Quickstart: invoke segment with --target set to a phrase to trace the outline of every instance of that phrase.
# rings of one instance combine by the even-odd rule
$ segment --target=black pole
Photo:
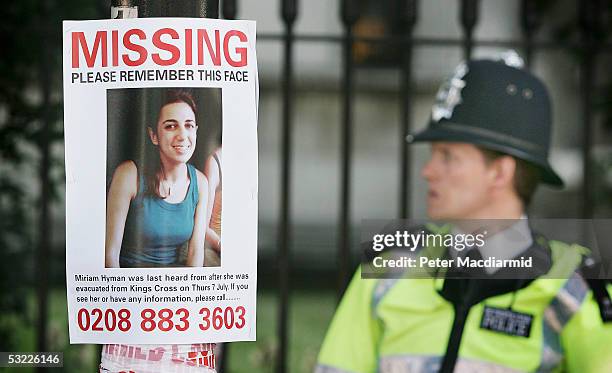
[[[137,18],[159,17],[163,16],[162,15],[162,4],[160,0],[130,0],[130,2],[138,7],[138,13]]]
[[[206,0],[197,0],[197,15],[201,18],[208,18],[219,19],[219,0],[210,1]]]
[[[521,27],[523,35],[524,57],[525,65],[529,70],[532,66],[533,58],[533,38],[541,23],[540,16],[536,1],[532,0],[522,0],[520,12],[521,22]]]
[[[408,143],[406,139],[410,132],[410,128],[412,108],[412,66],[413,44],[413,31],[416,24],[418,11],[418,0],[398,0],[400,13],[400,23],[403,40],[402,47],[401,93],[400,106],[401,127],[400,130],[400,159],[399,218],[404,219],[408,218],[411,210],[410,195],[409,191],[411,168],[411,156]]]
[[[98,18],[104,18],[107,16],[110,2],[109,0],[97,0],[95,8],[97,13]]]
[[[592,111],[593,99],[592,94],[596,77],[595,72],[595,65],[597,49],[596,35],[599,27],[599,16],[601,13],[601,3],[597,0],[591,1],[580,1],[578,10],[579,14],[579,24],[581,32],[582,59],[580,69],[581,73],[580,86],[582,101],[582,114],[584,127],[582,140],[583,170],[583,184],[581,193],[583,202],[581,213],[582,218],[586,219],[593,217],[594,210],[593,187],[593,171],[591,155],[591,150],[593,146],[593,118]]]
[[[279,236],[279,254],[278,258],[279,268],[279,288],[280,292],[279,313],[279,326],[278,331],[279,349],[276,358],[276,373],[283,373],[287,371],[288,342],[289,330],[288,320],[289,316],[290,286],[290,230],[291,226],[290,205],[291,180],[292,132],[293,93],[293,49],[294,39],[293,28],[297,15],[297,0],[283,0],[281,4],[281,15],[285,26],[284,39],[283,82],[282,81],[283,97],[281,147],[282,151],[281,166],[281,196]]]
[[[350,215],[350,191],[352,144],[352,116],[354,63],[352,58],[353,36],[352,29],[358,17],[357,5],[355,1],[343,0],[341,4],[340,15],[344,27],[343,50],[343,68],[342,93],[343,97],[341,143],[341,196],[340,210],[338,259],[339,265],[338,282],[338,300],[342,296],[350,278],[349,268],[350,264],[350,246],[351,242]]]
[[[477,22],[478,16],[478,8],[479,4],[478,0],[462,0],[461,2],[460,19],[464,34],[463,41],[464,60],[470,59],[472,52],[474,42],[473,41],[473,31]]]
[[[237,4],[237,0],[224,0],[222,6],[222,10],[223,18],[226,19],[232,20],[237,18],[238,8]]]
[[[40,197],[40,208],[38,216],[38,244],[36,260],[36,267],[38,318],[37,351],[47,351],[48,284],[51,235],[50,208],[51,190],[50,175],[49,171],[51,164],[50,146],[51,128],[53,124],[51,109],[51,78],[52,74],[48,61],[52,61],[52,55],[49,46],[48,38],[51,33],[48,16],[51,11],[51,5],[49,0],[42,0],[40,4],[41,47],[42,57],[39,64],[40,86],[42,97],[42,117],[40,133],[38,142],[41,156],[39,165]],[[38,367],[36,372],[44,372],[44,368]]]

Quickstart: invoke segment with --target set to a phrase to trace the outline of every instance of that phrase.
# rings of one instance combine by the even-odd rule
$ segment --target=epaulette
[[[601,263],[593,263],[593,261],[586,260],[586,264],[581,268],[581,271],[593,293],[593,297],[597,302],[602,320],[605,323],[612,323],[612,300],[610,294],[607,289],[608,285],[612,283],[612,279],[605,279],[599,278],[602,272],[602,268]]]

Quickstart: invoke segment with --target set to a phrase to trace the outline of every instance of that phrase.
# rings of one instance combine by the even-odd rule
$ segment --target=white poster
[[[70,343],[141,344],[180,344],[255,340],[257,239],[257,114],[258,88],[254,22],[180,18],[136,19],[87,21],[66,21],[63,25],[66,185],[66,264]]]

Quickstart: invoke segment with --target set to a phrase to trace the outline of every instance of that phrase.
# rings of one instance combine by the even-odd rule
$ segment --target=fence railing
[[[584,57],[580,65],[582,123],[583,184],[581,194],[582,201],[580,215],[585,218],[593,216],[594,203],[592,195],[593,175],[591,152],[593,145],[593,89],[598,53],[609,53],[612,49],[610,42],[598,43],[596,36],[601,28],[604,3],[600,1],[576,1],[580,38],[575,41],[536,40],[536,35],[542,23],[542,15],[537,0],[520,0],[519,17],[522,34],[518,40],[474,40],[474,30],[479,20],[479,0],[460,0],[458,18],[462,31],[462,37],[457,39],[441,38],[419,38],[414,36],[414,29],[419,20],[418,14],[419,0],[398,0],[396,9],[401,34],[375,38],[354,36],[354,26],[360,16],[358,1],[341,0],[338,21],[343,25],[343,35],[320,34],[296,35],[292,26],[299,17],[297,0],[281,0],[281,17],[284,24],[284,34],[258,34],[259,42],[273,42],[282,41],[284,50],[282,85],[283,98],[282,123],[281,217],[279,224],[279,280],[280,294],[278,328],[279,349],[276,362],[276,372],[288,372],[287,359],[289,288],[289,262],[291,217],[290,213],[293,99],[293,51],[295,43],[336,43],[342,46],[342,70],[341,93],[342,97],[341,160],[340,215],[338,221],[338,244],[337,248],[338,272],[338,296],[342,295],[350,275],[350,258],[351,168],[352,160],[354,72],[356,68],[353,59],[352,49],[355,42],[378,44],[401,49],[401,63],[397,66],[401,71],[399,132],[400,136],[398,218],[408,218],[410,209],[410,179],[412,159],[405,139],[411,130],[413,66],[414,48],[418,46],[446,47],[462,47],[465,60],[471,57],[474,46],[487,46],[517,48],[523,52],[527,68],[531,67],[535,51],[547,49],[579,49]]]

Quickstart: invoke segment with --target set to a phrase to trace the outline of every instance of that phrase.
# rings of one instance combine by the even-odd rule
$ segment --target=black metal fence
[[[351,211],[351,167],[353,156],[353,106],[355,88],[354,73],[357,67],[352,54],[355,43],[379,44],[390,50],[401,50],[396,68],[401,71],[400,106],[400,122],[398,126],[400,149],[398,168],[399,179],[398,218],[409,218],[410,204],[412,158],[405,138],[411,131],[413,83],[414,79],[413,58],[415,47],[427,46],[443,48],[454,47],[462,48],[465,60],[471,57],[474,47],[483,46],[512,48],[521,51],[529,68],[537,52],[543,50],[574,50],[580,54],[580,90],[582,117],[582,170],[583,184],[581,190],[582,208],[578,215],[584,218],[592,217],[594,211],[593,188],[593,166],[592,157],[594,125],[593,94],[596,80],[597,60],[600,55],[612,51],[612,46],[604,31],[609,25],[604,24],[606,15],[610,13],[612,6],[604,1],[576,1],[574,5],[578,35],[574,40],[541,40],[536,37],[541,26],[545,2],[534,0],[520,0],[520,16],[521,38],[509,40],[475,40],[474,30],[479,20],[479,0],[457,0],[459,4],[457,18],[462,30],[462,37],[443,39],[414,37],[414,30],[419,18],[419,0],[395,0],[395,13],[387,18],[398,26],[397,32],[381,37],[355,36],[354,25],[361,16],[360,11],[366,1],[355,1],[343,0],[339,1],[338,20],[343,26],[343,35],[295,35],[294,25],[300,14],[297,0],[281,0],[280,5],[284,31],[282,35],[266,34],[257,36],[260,42],[283,42],[282,164],[281,177],[282,182],[278,248],[280,300],[279,305],[279,349],[276,362],[276,372],[287,372],[287,354],[289,337],[288,316],[290,285],[290,269],[289,262],[291,243],[290,231],[291,225],[290,203],[292,167],[293,137],[294,66],[293,53],[295,43],[333,43],[342,45],[342,80],[341,84],[342,104],[341,150],[341,188],[339,192],[340,212],[338,219],[337,269],[338,281],[337,287],[338,297],[342,295],[350,277]],[[224,6],[231,3],[232,15],[236,17],[236,1],[224,1]]]
[[[415,47],[462,48],[464,57],[469,59],[474,48],[481,46],[506,47],[521,50],[529,67],[540,50],[566,50],[577,51],[580,58],[580,90],[582,117],[582,167],[583,183],[581,190],[582,208],[579,214],[587,219],[594,213],[593,186],[594,169],[591,160],[594,141],[594,96],[598,61],[603,54],[609,54],[612,48],[608,35],[611,6],[609,0],[574,1],[576,36],[565,40],[542,40],[537,36],[542,24],[542,11],[545,6],[553,6],[550,1],[520,0],[520,26],[522,33],[519,38],[510,40],[478,40],[474,38],[474,30],[480,19],[478,0],[456,0],[459,4],[457,18],[463,34],[456,38],[424,38],[414,36],[414,30],[419,21],[419,6],[423,3],[416,0],[393,0],[395,13],[388,17],[398,27],[380,38],[355,35],[355,25],[363,15],[361,11],[367,1],[339,0],[338,21],[342,24],[343,33],[339,35],[316,34],[296,35],[294,26],[300,17],[299,8],[310,5],[305,1],[299,4],[297,0],[280,0],[277,5],[284,26],[282,34],[258,34],[259,43],[283,43],[282,99],[281,176],[280,211],[278,246],[278,284],[279,288],[278,349],[275,368],[277,372],[286,372],[291,370],[287,363],[289,341],[290,265],[292,214],[291,204],[292,156],[294,151],[293,124],[295,95],[294,82],[294,51],[296,43],[329,43],[341,45],[342,77],[340,88],[342,99],[340,157],[341,188],[338,192],[339,202],[337,257],[337,290],[340,297],[350,277],[351,197],[351,175],[353,159],[353,118],[355,83],[355,71],[361,67],[356,64],[353,53],[355,43],[365,43],[399,51],[397,64],[393,67],[401,72],[399,102],[400,122],[397,127],[400,150],[398,157],[399,192],[397,217],[409,217],[411,186],[413,182],[410,178],[413,160],[404,137],[410,132],[413,106],[414,58]],[[240,3],[236,0],[223,0],[219,8],[219,1],[195,0],[112,0],[113,5],[138,5],[140,16],[196,16],[217,18],[220,12],[225,19],[239,18]],[[39,319],[46,320],[47,282],[48,275],[44,261],[49,255],[47,240],[49,233],[48,187],[49,140],[41,142],[41,163],[39,176],[42,182],[39,237],[41,242],[38,253]],[[38,330],[39,351],[45,351],[46,326],[42,321]],[[42,100],[48,102],[51,92],[44,89]],[[231,367],[222,365],[221,370],[232,371]],[[42,70],[41,77],[49,76],[48,72]],[[50,87],[49,83],[42,82],[43,87]],[[49,112],[42,112],[42,118],[46,117]]]

